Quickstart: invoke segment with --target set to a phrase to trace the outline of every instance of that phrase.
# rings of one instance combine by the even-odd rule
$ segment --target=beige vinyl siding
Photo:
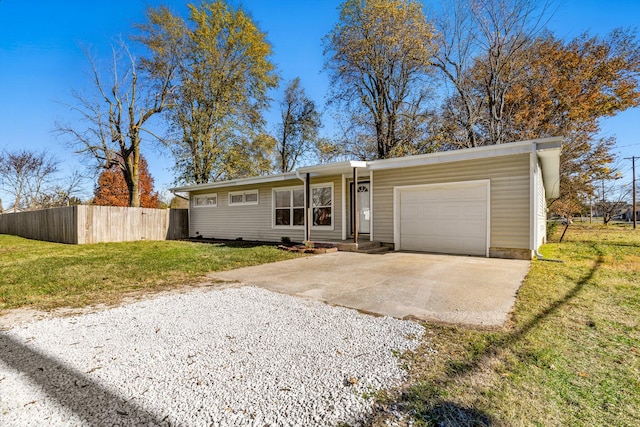
[[[529,245],[530,215],[530,177],[529,173],[530,157],[528,153],[523,154],[429,165],[373,171],[376,178],[373,183],[374,229],[375,240],[387,243],[393,243],[393,187],[400,186],[444,183],[490,179],[490,247],[528,249]]]
[[[190,209],[189,230],[190,237],[196,237],[200,235],[206,238],[227,239],[237,239],[279,242],[283,236],[298,242],[304,240],[304,227],[279,228],[273,227],[273,188],[303,187],[303,181],[295,179],[256,185],[221,187],[209,190],[203,190],[191,193],[191,199],[198,195],[213,193],[217,194],[217,207],[196,207],[192,204]],[[341,175],[332,177],[312,178],[311,184],[333,183],[333,230],[311,228],[311,238],[315,240],[339,240],[341,236]],[[234,193],[258,189],[258,204],[229,206],[229,192]]]

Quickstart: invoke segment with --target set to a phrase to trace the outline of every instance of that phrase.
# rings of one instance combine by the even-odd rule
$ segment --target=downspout
[[[562,260],[545,258],[542,254],[539,253],[537,249],[535,251],[534,249],[534,254],[538,260],[543,261],[560,263],[564,263],[564,261]]]

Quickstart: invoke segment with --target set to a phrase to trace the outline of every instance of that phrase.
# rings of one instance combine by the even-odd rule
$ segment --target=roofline
[[[234,186],[258,184],[298,179],[302,173],[314,176],[349,173],[353,168],[360,168],[374,171],[442,163],[479,159],[500,156],[523,154],[535,152],[543,167],[543,177],[551,181],[545,185],[549,197],[558,192],[558,181],[559,159],[563,137],[550,137],[509,143],[418,155],[397,158],[368,161],[347,161],[300,167],[296,171],[278,174],[238,179],[171,188],[171,192],[190,192]]]
[[[440,163],[478,159],[499,156],[530,153],[535,150],[541,145],[557,148],[561,147],[562,137],[552,137],[501,144],[469,148],[458,150],[431,153],[419,155],[389,159],[376,160],[368,162],[368,168],[371,170],[380,170]]]
[[[224,181],[220,181],[209,183],[171,188],[168,191],[175,192],[189,192],[212,189],[223,187],[234,186],[249,185],[270,182],[284,181],[294,179],[298,179],[295,172],[284,173],[254,177],[242,178]]]

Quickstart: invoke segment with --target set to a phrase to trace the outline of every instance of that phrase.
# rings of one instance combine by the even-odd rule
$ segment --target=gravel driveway
[[[415,348],[423,328],[416,323],[385,317],[372,317],[355,311],[251,287],[221,289],[205,289],[166,295],[104,311],[72,317],[41,320],[0,332],[0,424],[10,426],[45,425],[182,425],[186,426],[233,425],[334,425],[341,422],[356,426],[371,410],[372,401],[366,397],[370,392],[397,384],[404,376],[395,353]]]

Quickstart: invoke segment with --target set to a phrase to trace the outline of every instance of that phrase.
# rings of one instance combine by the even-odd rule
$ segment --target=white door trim
[[[347,199],[346,195],[347,179],[343,173],[341,181],[341,239],[346,241],[347,237],[347,211],[346,207]]]
[[[370,204],[369,202],[370,210],[370,231],[369,233],[370,237],[370,241],[374,241],[373,224],[373,212],[374,214],[373,202],[374,198],[373,197],[373,178],[374,180],[373,174],[374,176],[373,171],[370,171],[369,182],[370,186],[369,190],[370,198]]]
[[[367,206],[369,210],[369,218],[365,220],[359,217],[358,222],[358,234],[370,234],[371,230],[370,216],[371,214],[371,188],[370,181],[363,181],[358,183],[358,188],[356,188],[353,182],[351,183],[352,189],[353,197],[358,199],[358,207],[359,211],[354,214],[360,215],[362,210],[365,206],[362,199],[359,197],[360,191],[360,186],[366,187],[367,191],[366,198]],[[360,229],[364,226],[365,222],[368,224],[368,231],[362,230]],[[351,209],[353,209],[353,198],[351,201]]]
[[[487,220],[486,227],[486,241],[485,256],[489,258],[490,236],[490,187],[490,179],[481,180],[462,181],[447,183],[425,184],[401,186],[393,186],[393,222],[394,244],[395,250],[400,250],[400,193],[405,190],[447,188],[478,187],[484,187],[486,192],[486,198],[487,202],[486,209],[487,209],[486,216]]]

